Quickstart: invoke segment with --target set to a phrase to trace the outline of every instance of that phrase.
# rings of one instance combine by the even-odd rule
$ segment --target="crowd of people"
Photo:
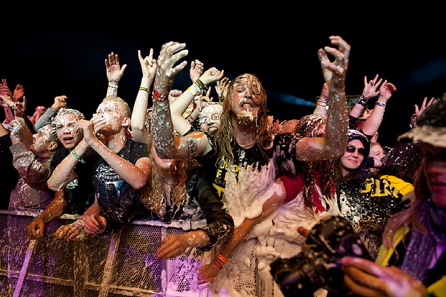
[[[269,114],[266,92],[256,74],[244,73],[231,80],[224,76],[224,70],[213,67],[206,69],[200,60],[191,61],[189,70],[191,85],[185,90],[172,89],[176,75],[187,66],[188,51],[185,43],[171,42],[163,44],[158,57],[154,57],[152,48],[147,56],[138,51],[142,77],[133,108],[117,93],[127,65],[121,65],[118,54],[110,53],[104,61],[108,83],[105,97],[100,101],[93,117],[88,120],[81,111],[68,107],[66,95],[55,96],[52,107],[39,106],[31,117],[26,114],[25,88],[18,84],[12,92],[3,78],[0,96],[5,115],[0,130],[0,163],[18,173],[1,176],[1,209],[30,210],[38,213],[26,229],[31,241],[45,237],[45,224],[65,213],[78,215],[79,219],[55,230],[55,239],[71,241],[82,233],[91,236],[113,234],[134,220],[155,220],[167,223],[180,220],[205,220],[205,227],[166,236],[156,252],[159,259],[181,256],[189,247],[213,252],[211,263],[203,263],[197,273],[197,284],[207,284],[210,296],[283,296],[282,285],[274,280],[269,268],[274,259],[294,257],[304,250],[307,236],[314,226],[333,216],[341,216],[348,220],[370,255],[370,259],[345,257],[335,264],[342,269],[349,296],[446,296],[445,260],[446,238],[446,98],[425,98],[408,120],[412,129],[400,137],[396,146],[389,148],[378,143],[378,133],[388,102],[397,87],[377,75],[372,79],[364,78],[364,90],[351,107],[347,105],[345,89],[351,46],[339,36],[329,36],[330,45],[318,50],[324,83],[313,113],[294,120],[281,121]],[[338,295],[323,285],[315,292],[315,296]],[[209,97],[214,84],[218,98]]]

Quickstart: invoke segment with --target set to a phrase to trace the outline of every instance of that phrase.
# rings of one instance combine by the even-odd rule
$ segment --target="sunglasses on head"
[[[348,145],[346,149],[346,152],[350,153],[354,153],[357,149],[359,155],[360,153],[363,156],[365,156],[365,149],[363,148],[358,148],[358,150],[355,146],[351,145]]]

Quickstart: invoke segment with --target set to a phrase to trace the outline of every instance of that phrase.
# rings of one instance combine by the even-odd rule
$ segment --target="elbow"
[[[138,179],[134,181],[131,184],[132,188],[135,190],[142,190],[147,183],[147,179]]]

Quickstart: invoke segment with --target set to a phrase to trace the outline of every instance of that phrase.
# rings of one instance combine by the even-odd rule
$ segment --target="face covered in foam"
[[[250,123],[255,122],[259,115],[259,111],[261,110],[262,106],[266,104],[266,96],[263,88],[258,79],[253,75],[249,74],[245,74],[238,77],[234,80],[231,97],[232,99],[231,104],[231,108],[237,119],[237,122],[242,125],[247,125]]]
[[[204,132],[211,132],[216,130],[220,125],[220,119],[222,111],[222,105],[218,103],[214,102],[210,102],[212,103],[204,103],[206,104],[200,111],[198,121],[200,126],[200,130]]]

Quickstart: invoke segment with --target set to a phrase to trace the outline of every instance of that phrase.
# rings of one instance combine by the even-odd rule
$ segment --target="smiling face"
[[[201,109],[199,114],[198,121],[200,126],[200,130],[204,132],[211,132],[216,130],[220,125],[220,119],[222,111],[222,107],[219,103],[215,104],[210,103],[205,106]]]
[[[383,165],[382,159],[385,157],[384,151],[381,145],[377,143],[373,143],[370,145],[370,149],[369,156],[373,158],[374,160],[375,167],[378,168],[382,167]]]
[[[344,176],[350,172],[357,170],[359,168],[365,157],[364,154],[365,154],[364,147],[363,143],[359,140],[358,139],[354,139],[349,142],[346,150],[344,154],[341,158],[341,162],[343,174]]]

